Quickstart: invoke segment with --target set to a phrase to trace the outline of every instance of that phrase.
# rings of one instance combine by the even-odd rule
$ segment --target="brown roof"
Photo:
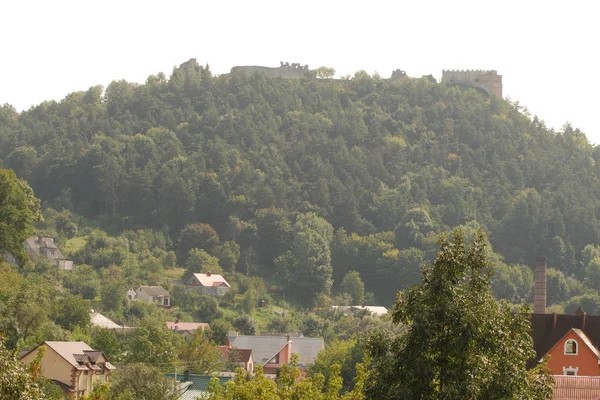
[[[253,352],[252,349],[237,349],[237,348],[224,345],[218,347],[220,352],[222,353],[224,357],[229,357],[229,354],[234,353],[234,356],[237,361],[246,363],[250,361],[253,356]]]
[[[600,344],[600,316],[594,316],[585,314],[579,315],[555,314],[541,314],[533,313],[531,317],[532,336],[536,353],[537,360],[542,359],[558,341],[559,341],[573,328],[581,330],[596,349]]]
[[[53,350],[60,356],[68,362],[74,367],[81,370],[96,369],[94,365],[85,365],[89,362],[95,363],[101,354],[103,356],[103,352],[94,350],[84,342],[74,342],[46,341],[41,345],[45,345]],[[115,369],[110,363],[106,362],[105,361],[105,366],[110,369]],[[27,354],[36,349],[34,349],[29,352],[21,356],[21,358],[25,357]]]
[[[600,377],[574,376],[556,375],[554,376],[555,384],[553,391],[553,400],[596,400],[600,399]]]

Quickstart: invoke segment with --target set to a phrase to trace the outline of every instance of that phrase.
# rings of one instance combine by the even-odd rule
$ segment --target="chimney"
[[[552,329],[554,330],[556,328],[557,322],[557,313],[555,312],[552,313],[553,319],[553,324]]]
[[[581,317],[581,329],[583,330],[585,329],[586,321],[586,313],[581,306],[575,311],[575,313],[576,315]]]
[[[546,257],[541,256],[536,259],[535,278],[534,299],[534,303],[533,312],[542,314],[546,312],[547,296],[547,291],[546,284],[547,280],[546,261]]]

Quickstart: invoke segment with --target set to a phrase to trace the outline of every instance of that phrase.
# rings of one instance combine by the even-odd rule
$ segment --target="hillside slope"
[[[350,80],[327,81],[305,78],[295,80],[271,79],[258,74],[251,76],[235,73],[214,77],[208,69],[188,62],[175,69],[170,77],[158,73],[142,85],[120,81],[71,94],[60,102],[47,102],[19,114],[10,106],[0,107],[0,161],[26,179],[46,207],[67,208],[116,231],[143,228],[162,230],[177,243],[182,228],[193,222],[209,223],[221,237],[235,241],[260,274],[288,271],[296,250],[300,255],[302,243],[292,243],[305,226],[322,233],[318,252],[330,253],[335,284],[339,284],[346,271],[357,269],[368,288],[383,302],[390,302],[395,291],[418,278],[418,265],[429,255],[434,235],[459,225],[481,226],[487,231],[494,249],[506,263],[532,265],[537,253],[549,256],[549,265],[583,281],[590,258],[583,247],[600,243],[599,149],[589,144],[583,133],[566,125],[561,132],[552,132],[518,105],[477,92],[409,78],[395,83],[359,72]],[[307,216],[313,213],[329,222],[336,231],[334,236]],[[328,264],[329,259],[321,254],[319,263]]]

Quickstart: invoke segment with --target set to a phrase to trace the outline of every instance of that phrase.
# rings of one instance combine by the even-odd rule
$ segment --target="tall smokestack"
[[[547,297],[547,282],[546,257],[541,256],[536,259],[535,278],[534,299],[534,303],[533,312],[536,313],[542,313],[542,314],[546,312]]]

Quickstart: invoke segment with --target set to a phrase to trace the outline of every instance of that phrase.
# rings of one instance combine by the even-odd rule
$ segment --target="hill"
[[[419,266],[434,254],[436,235],[460,225],[485,228],[497,255],[496,294],[517,301],[532,297],[531,267],[537,254],[547,255],[552,269],[550,279],[551,302],[559,304],[576,295],[583,295],[600,280],[600,259],[594,264],[600,241],[599,148],[589,144],[583,133],[567,124],[559,133],[546,128],[542,121],[528,114],[522,106],[470,89],[452,87],[422,79],[406,78],[394,83],[359,71],[350,79],[331,81],[306,77],[288,80],[238,72],[213,77],[209,68],[188,62],[174,69],[170,78],[161,73],[140,84],[118,81],[71,94],[59,102],[46,102],[19,114],[8,104],[0,108],[0,161],[28,181],[46,208],[71,210],[117,236],[126,230],[150,229],[164,233],[163,251],[176,250],[178,264],[183,267],[195,247],[218,259],[222,268],[266,277],[300,303],[311,305],[319,295],[338,291],[346,272],[356,270],[378,303],[391,304],[395,292],[419,280]],[[193,223],[203,228],[187,242],[182,230]],[[80,259],[92,264],[92,254]]]

